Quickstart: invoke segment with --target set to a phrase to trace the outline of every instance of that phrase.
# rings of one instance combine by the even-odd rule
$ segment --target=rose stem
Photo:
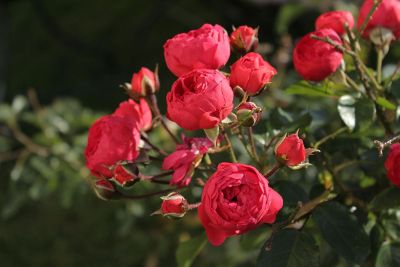
[[[160,154],[160,155],[164,156],[168,156],[168,154],[160,148],[153,144],[147,137],[142,134],[141,135],[141,139],[147,144],[154,150]]]
[[[240,125],[239,130],[239,136],[238,134],[239,139],[243,145],[246,150],[248,154],[257,165],[261,168],[262,168],[262,165],[260,163],[254,156],[249,149],[246,143],[245,144],[244,132],[243,134],[243,129]]]
[[[383,52],[381,48],[377,48],[377,79],[378,84],[380,84],[382,81],[382,71],[383,57]]]
[[[224,136],[226,141],[229,146],[229,151],[231,159],[233,162],[237,162],[237,158],[234,151],[231,141],[227,133],[224,130]]]
[[[360,31],[359,30],[360,35],[362,35],[365,29],[368,24],[368,23],[371,19],[375,11],[378,7],[382,0],[374,0],[374,4],[370,11],[369,12],[366,18],[361,26]]]
[[[160,112],[159,108],[158,107],[157,100],[154,94],[152,94],[147,98],[148,102],[156,117],[159,118],[162,126],[170,136],[176,144],[177,144],[181,143],[179,141],[172,132],[169,128]]]
[[[176,190],[178,188],[171,188],[173,189],[169,189],[153,192],[149,193],[140,195],[127,195],[124,193],[119,191],[120,195],[127,199],[141,199],[153,196],[162,194],[171,192]]]
[[[248,127],[247,130],[248,135],[251,147],[251,149],[255,159],[256,159],[256,162],[259,162],[259,159],[256,148],[253,134],[253,131],[251,127]]]
[[[381,155],[382,157],[384,148],[388,147],[388,146],[392,145],[392,144],[400,141],[400,135],[398,135],[394,137],[387,141],[381,142],[383,141],[375,140],[374,139],[374,144],[375,144],[378,150],[380,157]]]
[[[279,170],[282,166],[281,164],[277,162],[274,166],[269,172],[264,175],[266,177],[264,178],[269,178]]]
[[[321,145],[330,139],[332,139],[344,132],[348,129],[347,127],[343,127],[330,134],[321,139],[322,140],[317,141],[313,147],[314,149],[318,149],[320,145]]]

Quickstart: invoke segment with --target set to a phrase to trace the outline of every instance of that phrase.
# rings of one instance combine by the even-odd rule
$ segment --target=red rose
[[[113,175],[111,169],[118,161],[132,161],[136,159],[138,155],[138,146],[140,139],[140,134],[136,124],[132,121],[118,116],[109,115],[107,116],[103,116],[94,123],[89,130],[87,145],[85,150],[86,166],[91,170],[91,174],[100,178],[105,177],[111,178]]]
[[[230,36],[230,41],[232,48],[233,48],[239,51],[248,52],[255,49],[258,45],[258,29],[253,29],[252,27],[246,26],[241,26],[233,30]]]
[[[354,19],[352,13],[348,11],[330,11],[332,12],[327,12],[319,16],[316,21],[315,26],[316,30],[324,29],[325,28],[329,28],[333,29],[336,33],[340,35],[344,35],[346,32],[344,25],[347,23],[350,30],[354,27]]]
[[[370,31],[378,27],[382,27],[391,30],[397,40],[400,38],[400,0],[383,0],[375,11],[372,17],[369,21],[362,35],[365,38],[369,39]],[[369,13],[373,6],[374,2],[373,0],[365,0],[360,10],[358,21],[358,29],[360,30]]]
[[[306,150],[303,143],[303,140],[298,137],[297,133],[285,137],[279,144],[278,143],[275,149],[275,154],[278,160],[282,162],[288,166],[295,166],[305,161],[306,157]]]
[[[246,92],[250,95],[254,95],[264,88],[266,84],[270,83],[272,78],[277,74],[277,70],[267,62],[263,60],[262,56],[254,52],[250,52],[244,56],[234,63],[231,67],[230,84],[232,88],[239,86]]]
[[[216,126],[231,113],[233,106],[233,92],[226,77],[223,74],[216,70],[198,69],[182,76],[175,81],[170,92],[167,95],[167,117],[171,120],[175,122],[181,127],[187,130],[210,129]]]
[[[149,68],[142,67],[139,72],[133,74],[131,82],[131,86],[133,94],[136,95],[141,96],[145,96],[150,94],[154,94],[159,88],[159,84],[157,75],[153,72],[148,69]]]
[[[202,199],[198,211],[199,217],[206,231],[207,236],[210,243],[216,246],[221,245],[228,236],[239,235],[249,231],[264,223],[274,223],[277,214],[283,205],[282,197],[268,185],[268,180],[252,166],[236,163],[220,163],[216,172],[207,180],[202,193]]]
[[[114,111],[113,115],[124,117],[131,120],[135,123],[137,123],[139,129],[144,131],[149,130],[152,126],[152,114],[150,108],[145,100],[141,98],[138,103],[130,99],[121,103],[118,108]]]
[[[342,44],[341,38],[339,36],[333,29],[322,29],[308,34],[301,39],[296,46],[293,53],[293,62],[296,70],[305,80],[316,81],[322,81],[337,70],[340,65],[343,58],[343,54],[331,45],[322,41],[311,38],[311,35],[315,35],[319,37],[328,37],[338,44]]]
[[[187,138],[183,137],[184,144],[176,146],[176,151],[171,154],[164,159],[162,167],[165,170],[174,170],[173,177],[170,182],[170,185],[177,185],[181,187],[186,186],[190,183],[194,170],[200,163],[203,156],[213,144],[208,138]]]
[[[180,218],[184,216],[188,208],[188,203],[186,199],[181,195],[178,193],[172,192],[174,193],[171,193],[167,196],[161,198],[163,201],[161,207],[161,208],[158,213],[162,214],[162,215],[171,217]]]
[[[229,38],[224,28],[218,25],[213,26],[209,24],[204,24],[201,28],[184,33],[179,34],[168,40],[164,45],[164,55],[167,66],[172,73],[179,77],[195,69],[217,69],[225,65],[229,58],[230,54],[230,49]]]
[[[391,180],[393,184],[400,187],[400,144],[396,142],[396,144],[391,145],[390,151],[388,156],[385,162],[385,167],[387,171],[387,175],[390,180]]]

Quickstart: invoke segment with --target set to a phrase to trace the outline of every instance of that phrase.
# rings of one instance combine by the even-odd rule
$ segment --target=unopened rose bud
[[[297,133],[284,137],[276,146],[275,149],[275,155],[278,161],[290,167],[295,166],[300,164],[306,160],[306,150],[303,143],[303,140],[299,138]]]
[[[172,218],[179,218],[183,217],[188,209],[188,203],[186,199],[181,195],[179,193],[173,192],[168,195],[160,198],[163,200],[160,210],[157,211],[152,214],[159,214]]]
[[[138,97],[142,97],[154,94],[159,90],[159,83],[157,71],[153,72],[148,69],[149,68],[142,67],[139,72],[133,74],[131,85],[133,95],[137,96]]]
[[[261,119],[261,115],[262,109],[252,102],[244,102],[237,107],[237,111],[236,113],[238,121],[244,126],[247,127],[251,127],[257,124]]]
[[[140,180],[138,176],[139,172],[138,167],[134,164],[128,164],[124,165],[120,164],[114,168],[113,173],[113,178],[116,182],[122,186],[127,186],[131,185]]]
[[[105,179],[99,179],[97,180],[96,180],[93,186],[95,192],[98,197],[104,200],[114,199],[118,197],[119,193],[115,190],[114,185],[109,181]]]
[[[389,29],[381,27],[377,27],[370,31],[369,35],[371,42],[375,45],[377,49],[381,49],[383,53],[383,56],[387,54],[389,50],[391,42],[395,40],[396,39],[392,31]]]
[[[257,48],[258,44],[258,28],[255,29],[251,27],[247,26],[240,26],[233,31],[230,37],[230,43],[234,51],[235,50],[244,53],[246,53],[250,51],[254,51]]]

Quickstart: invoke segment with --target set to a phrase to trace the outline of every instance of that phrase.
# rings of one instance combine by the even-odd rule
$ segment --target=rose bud
[[[391,182],[397,186],[400,187],[400,144],[396,142],[396,144],[391,145],[389,154],[385,162],[385,167],[387,171],[387,175]]]
[[[306,150],[303,143],[303,140],[299,138],[297,133],[284,137],[276,146],[275,149],[275,155],[279,162],[286,165],[290,167],[295,166],[300,164],[306,160]]]
[[[140,141],[140,133],[136,125],[132,120],[128,120],[123,117],[108,115],[100,118],[93,124],[89,130],[87,145],[85,151],[86,165],[93,175],[100,178],[108,177],[109,178],[113,177],[112,168],[115,164],[121,161],[134,161],[138,156],[138,145]]]
[[[138,103],[130,99],[121,103],[118,108],[114,111],[113,115],[119,116],[131,120],[138,125],[139,130],[144,131],[151,129],[152,125],[152,114],[150,108],[145,99],[141,98]]]
[[[321,38],[328,37],[336,43],[341,45],[342,43],[341,39],[335,31],[331,29],[322,29],[308,34],[299,41],[296,46],[293,53],[293,62],[296,70],[305,80],[314,81],[322,81],[337,70],[340,66],[343,58],[343,54],[331,45],[322,41],[314,39],[310,36],[314,35]]]
[[[244,102],[237,107],[237,111],[236,113],[238,121],[244,126],[247,127],[251,127],[257,124],[261,119],[261,115],[262,109],[252,102]]]
[[[167,95],[167,117],[184,129],[189,130],[210,129],[215,127],[230,114],[233,108],[233,92],[226,77],[220,72],[216,70],[198,69],[182,76],[175,81],[170,92]]]
[[[188,209],[188,203],[186,199],[181,195],[179,193],[173,192],[168,195],[160,198],[163,200],[162,203],[160,210],[156,211],[152,215],[160,214],[171,218],[182,218],[186,213]]]
[[[131,86],[132,94],[138,98],[154,94],[159,90],[159,85],[158,74],[148,69],[149,68],[142,67],[139,72],[133,74],[131,82]]]
[[[400,1],[396,0],[383,0],[379,5],[375,11],[371,18],[368,22],[363,32],[361,33],[364,38],[369,39],[371,31],[377,28],[385,28],[392,33],[390,41],[400,38]],[[360,10],[358,20],[358,29],[360,30],[365,21],[368,17],[370,10],[373,8],[374,2],[373,0],[365,0]]]
[[[164,45],[164,55],[167,66],[174,75],[178,77],[183,75],[195,69],[219,69],[227,63],[230,55],[230,50],[229,37],[224,29],[219,25],[204,24],[201,28],[184,33],[179,34],[168,40]]]
[[[350,30],[354,27],[354,19],[352,13],[348,11],[330,11],[332,12],[328,12],[324,13],[317,18],[315,25],[316,30],[318,30],[328,28],[332,29],[339,35],[345,35],[346,33],[345,24],[347,24]]]
[[[202,224],[204,226],[209,241],[212,245],[217,246],[221,245],[225,240],[228,237],[245,233],[256,228],[260,225],[265,223],[272,224],[275,220],[277,214],[283,205],[283,200],[281,196],[268,185],[268,181],[258,170],[251,166],[238,163],[220,163],[216,172],[207,180],[202,193],[201,203],[198,209],[198,214]]]
[[[269,64],[268,62],[264,61],[261,55],[253,52],[250,52],[244,56],[234,63],[231,67],[230,84],[232,88],[239,87],[243,89],[247,94],[251,95],[255,95],[259,93],[268,84],[277,73],[276,69]]]
[[[119,164],[114,168],[113,173],[113,178],[119,185],[123,186],[127,186],[131,185],[140,180],[138,176],[139,172],[138,169],[135,164],[127,164],[125,165]]]
[[[254,29],[252,27],[246,26],[241,26],[233,30],[230,36],[230,43],[233,50],[236,50],[243,53],[246,53],[250,51],[254,51],[257,48],[258,44],[258,28]]]
[[[117,190],[116,191],[114,186],[109,180],[105,179],[96,179],[95,183],[94,181],[93,187],[94,191],[99,198],[103,200],[110,200],[119,199],[121,198],[121,194]]]
[[[186,186],[190,183],[195,169],[200,163],[203,157],[208,151],[213,145],[212,141],[207,138],[186,138],[183,136],[183,140],[184,144],[180,144],[176,146],[176,150],[170,155],[165,158],[163,162],[162,169],[167,170],[174,170],[173,176],[170,182],[170,185],[176,185],[180,187]]]

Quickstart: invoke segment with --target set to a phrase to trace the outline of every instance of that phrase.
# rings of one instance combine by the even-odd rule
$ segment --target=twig
[[[229,151],[231,159],[233,162],[237,162],[237,158],[230,139],[228,134],[227,134],[224,129],[223,132],[224,130],[224,136],[227,143],[229,147]]]
[[[277,172],[283,165],[277,162],[271,170],[269,170],[265,175],[264,173],[265,178],[269,178]]]
[[[362,35],[363,34],[365,29],[379,5],[382,1],[383,0],[374,0],[374,4],[370,11],[369,12],[366,18],[361,26],[360,31],[360,35]]]
[[[178,139],[172,132],[169,128],[159,110],[156,97],[153,94],[147,97],[146,98],[146,99],[156,118],[159,118],[160,121],[162,126],[173,140],[176,144],[178,144],[180,143]]]
[[[247,130],[247,132],[249,140],[252,153],[257,163],[259,162],[259,158],[257,152],[255,143],[253,133],[253,131],[251,127],[248,127]]]
[[[154,150],[160,154],[160,155],[164,156],[168,156],[168,154],[163,150],[152,143],[147,137],[142,134],[140,135],[142,140],[147,144]]]
[[[315,143],[313,147],[313,148],[317,149],[324,143],[330,139],[332,139],[349,129],[347,127],[343,127],[326,136],[320,140]]]
[[[383,155],[383,150],[387,147],[393,144],[394,143],[400,142],[400,135],[398,135],[388,140],[383,142],[378,140],[374,140],[374,143],[378,151],[380,157],[381,156]]]
[[[338,50],[343,53],[346,53],[352,56],[354,56],[356,55],[355,52],[347,49],[343,46],[338,43],[337,43],[328,37],[329,36],[321,37],[317,36],[313,34],[312,33],[311,38],[325,42],[331,45]]]

